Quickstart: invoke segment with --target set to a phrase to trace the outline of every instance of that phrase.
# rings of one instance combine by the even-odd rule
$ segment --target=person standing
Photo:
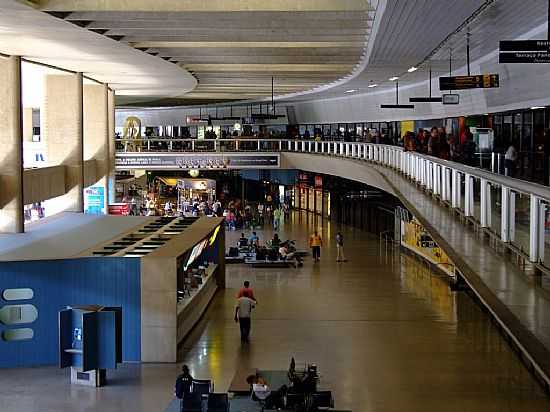
[[[250,298],[248,291],[244,291],[243,296],[238,299],[235,311],[234,319],[236,323],[239,323],[241,336],[241,342],[245,343],[249,343],[249,336],[251,328],[251,316],[252,310],[255,306],[255,301]]]
[[[280,221],[281,211],[278,207],[274,210],[273,217],[273,228],[274,230],[278,230]]]
[[[313,261],[319,261],[320,259],[320,254],[322,243],[322,239],[317,230],[315,230],[313,234],[310,237],[309,241],[309,245],[312,250]]]
[[[344,250],[344,238],[342,233],[340,232],[339,231],[336,235],[337,258],[336,261],[339,262],[346,262],[347,260],[345,259]]]
[[[512,143],[508,148],[505,154],[505,175],[510,177],[514,177],[515,165],[516,161],[518,157],[517,151],[514,145]]]
[[[187,365],[183,365],[182,369],[182,373],[176,378],[175,387],[175,397],[181,400],[188,394],[191,392],[191,389],[193,378],[191,374]]]

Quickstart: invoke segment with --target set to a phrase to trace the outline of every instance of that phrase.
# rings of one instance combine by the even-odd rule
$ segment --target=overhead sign
[[[542,51],[542,52],[550,50],[550,41],[546,40],[519,40],[517,41],[500,41],[499,46],[500,52],[514,52],[518,51],[529,52],[535,52]]]
[[[404,104],[383,104],[379,106],[381,107],[379,108],[386,109],[414,109],[415,106],[414,105]]]
[[[499,74],[487,74],[485,75],[462,76],[442,77],[439,78],[440,86],[440,90],[460,90],[482,88],[495,88],[499,87]]]
[[[414,103],[438,103],[442,102],[442,97],[410,97],[409,100],[409,102]]]
[[[536,63],[550,63],[550,40],[520,40],[518,41],[500,41],[499,63],[525,63],[529,64]]]
[[[453,105],[459,104],[460,99],[458,98],[461,97],[457,94],[443,94],[442,97],[442,103],[445,105]]]
[[[161,153],[157,154],[145,153],[117,153],[116,158],[116,170],[123,170],[139,169],[158,170],[185,170],[196,169],[200,170],[233,169],[255,169],[276,168],[280,168],[280,155],[273,153],[258,154],[254,153],[247,154],[247,153],[206,154],[202,155],[192,154],[181,154]]]

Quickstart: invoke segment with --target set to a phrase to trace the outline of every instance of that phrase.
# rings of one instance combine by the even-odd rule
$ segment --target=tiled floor
[[[445,282],[415,259],[400,255],[394,257],[378,244],[378,238],[353,229],[344,229],[349,263],[335,263],[334,228],[327,224],[322,231],[326,244],[322,252],[322,262],[314,264],[308,259],[301,269],[253,269],[239,265],[228,265],[228,289],[217,294],[206,315],[180,350],[181,356],[197,377],[214,379],[217,391],[226,390],[237,367],[246,366],[268,369],[285,369],[292,355],[300,362],[317,362],[322,376],[322,386],[333,390],[338,408],[369,412],[438,411],[483,412],[550,411],[550,401],[504,341],[486,315],[464,293],[451,293]],[[129,411],[164,411],[170,402],[173,382],[180,365],[126,365],[112,374],[111,385],[100,389],[77,388],[69,386],[67,373],[53,368],[0,370],[0,412]],[[251,343],[241,347],[238,328],[232,319],[235,291],[246,278],[251,281],[259,302],[253,318]],[[282,238],[294,238],[303,246],[314,223],[303,216],[285,226]],[[228,242],[234,241],[241,233],[228,233]],[[271,234],[262,232],[262,240]]]

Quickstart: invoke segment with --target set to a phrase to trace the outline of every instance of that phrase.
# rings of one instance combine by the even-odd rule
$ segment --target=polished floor
[[[501,412],[550,410],[550,400],[505,342],[487,316],[466,294],[450,292],[446,282],[416,259],[392,252],[375,237],[355,229],[345,228],[347,263],[335,263],[334,227],[296,215],[294,221],[286,224],[281,237],[296,239],[303,247],[314,226],[321,228],[325,243],[320,264],[307,259],[301,269],[253,269],[240,265],[228,265],[228,288],[218,293],[204,317],[180,349],[180,357],[189,364],[195,377],[214,379],[217,391],[227,390],[236,368],[244,366],[266,369],[285,369],[292,355],[299,362],[316,362],[322,375],[321,386],[334,392],[337,408],[365,412],[420,411]],[[78,388],[69,386],[67,373],[54,368],[0,370],[0,412],[39,411],[43,412],[80,411],[164,411],[170,402],[173,382],[180,365],[137,365],[125,365],[111,375],[111,386],[99,389]],[[251,344],[241,346],[238,327],[233,320],[233,309],[236,290],[244,280],[251,280],[259,303],[253,317]],[[227,243],[234,242],[241,233],[233,232],[227,234]],[[262,240],[270,238],[272,233],[268,230],[259,233]]]

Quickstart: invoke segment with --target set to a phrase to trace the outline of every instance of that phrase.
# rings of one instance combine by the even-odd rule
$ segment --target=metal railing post
[[[473,215],[473,206],[474,194],[473,187],[474,189],[473,181],[474,177],[469,174],[465,174],[465,200],[464,215],[468,217]]]

